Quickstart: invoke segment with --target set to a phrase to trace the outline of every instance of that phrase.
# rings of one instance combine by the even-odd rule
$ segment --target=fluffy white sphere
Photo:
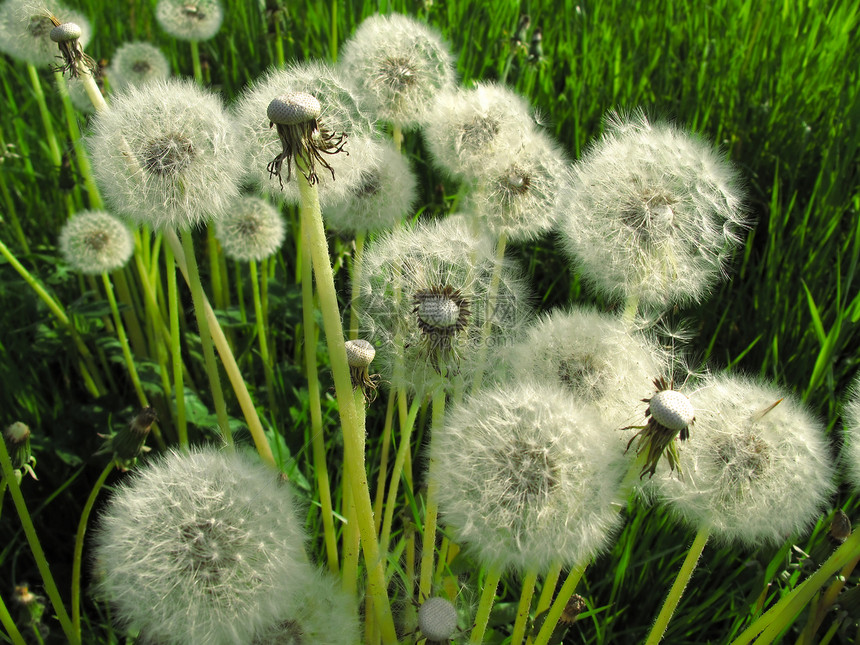
[[[134,240],[131,232],[123,222],[103,211],[82,211],[70,218],[63,227],[60,234],[59,247],[64,260],[74,269],[82,273],[92,275],[113,271],[126,265],[134,250]]]
[[[106,73],[114,90],[118,90],[128,85],[141,85],[149,81],[165,79],[170,76],[170,68],[167,59],[160,49],[148,42],[128,42],[119,47],[114,54]]]
[[[274,254],[282,245],[285,235],[285,224],[279,211],[267,201],[254,196],[242,196],[233,203],[224,216],[216,222],[216,236],[227,256],[233,259],[247,262],[252,260],[259,261]]]
[[[203,41],[214,37],[220,28],[223,21],[223,10],[220,0],[159,0],[156,6],[156,18],[162,28],[170,35],[181,40]]]
[[[40,67],[58,64],[59,49],[57,43],[51,40],[50,34],[54,27],[47,13],[48,5],[30,0],[5,0],[0,6],[0,50],[12,57]],[[82,14],[70,10],[56,2],[52,2],[49,9],[61,23],[75,23],[81,30],[81,36],[77,39],[81,47],[86,47],[91,37],[91,28],[89,22]]]

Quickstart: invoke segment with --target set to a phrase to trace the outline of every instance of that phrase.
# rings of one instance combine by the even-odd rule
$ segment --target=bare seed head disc
[[[693,407],[689,399],[683,393],[673,390],[663,390],[656,393],[649,401],[650,414],[657,423],[671,430],[680,432],[688,427],[694,420],[695,416]]]
[[[417,314],[420,320],[430,327],[437,329],[448,329],[454,327],[458,322],[460,315],[460,307],[455,301],[443,294],[439,294],[433,296],[422,298],[418,304]]]
[[[51,40],[58,43],[72,41],[81,38],[82,34],[82,28],[78,25],[74,23],[68,22],[55,27],[51,30],[50,35]]]
[[[348,363],[350,367],[368,367],[375,356],[375,350],[372,344],[365,340],[361,339],[347,341],[345,344],[347,355]]]
[[[267,108],[267,116],[272,123],[283,125],[298,125],[319,118],[321,111],[321,105],[315,97],[309,94],[301,92],[292,92],[278,97],[270,102]]]

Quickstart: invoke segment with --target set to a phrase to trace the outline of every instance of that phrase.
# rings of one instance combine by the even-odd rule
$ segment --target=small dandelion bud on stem
[[[15,472],[15,476],[19,484],[24,473],[30,474],[34,479],[38,479],[35,474],[33,467],[36,463],[35,457],[32,456],[30,445],[30,430],[28,426],[21,422],[14,422],[5,429],[3,436],[12,461],[12,465]]]
[[[346,341],[345,345],[352,382],[354,390],[361,387],[366,401],[371,402],[375,400],[378,381],[378,375],[369,375],[369,366],[375,356],[375,348],[366,340],[358,339]]]
[[[152,426],[157,420],[157,411],[151,407],[144,407],[124,429],[108,436],[102,453],[111,451],[118,469],[122,471],[129,471],[136,463],[137,457],[143,452],[149,451],[144,444],[151,430]]]

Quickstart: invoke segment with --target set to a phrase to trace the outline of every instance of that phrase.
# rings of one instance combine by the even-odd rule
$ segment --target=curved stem
[[[428,467],[428,484],[423,531],[421,568],[420,572],[419,598],[428,598],[430,594],[434,561],[436,537],[436,527],[438,512],[438,503],[437,499],[439,484],[436,474],[436,462],[431,458]],[[444,388],[440,387],[434,392],[432,402],[431,435],[431,443],[435,434],[444,422],[446,395]]]
[[[699,529],[676,578],[666,598],[659,614],[652,628],[646,641],[646,645],[657,645],[663,636],[670,620],[691,577],[709,537],[709,529],[706,525]]]
[[[481,643],[487,626],[494,601],[496,592],[501,576],[502,572],[500,568],[494,566],[488,572],[484,582],[484,586],[475,619],[475,624],[471,633],[469,642],[474,644]]]
[[[81,565],[84,539],[89,518],[97,496],[114,466],[112,459],[105,467],[93,487],[82,511],[78,526],[74,547],[71,595],[72,621],[75,631],[80,640],[81,634],[80,591]]]
[[[544,580],[541,593],[538,600],[535,611],[535,616],[538,616],[549,608],[551,604],[553,595],[562,569],[562,563],[559,561],[552,565]]]
[[[574,566],[569,573],[556,598],[548,612],[545,620],[533,645],[547,645],[552,634],[567,604],[574,592],[587,566],[587,562]]]
[[[27,645],[11,616],[1,597],[0,599],[0,621],[5,629],[11,640],[14,645]]]
[[[537,570],[527,571],[523,580],[520,600],[511,640],[509,645],[521,645],[525,632],[527,620],[537,578]]]
[[[178,310],[179,306],[173,250],[169,244],[165,248],[165,259],[168,294],[168,301],[170,334],[170,349],[172,361],[172,366],[175,400],[176,398],[176,424],[179,446],[183,449],[187,449],[189,444],[187,422],[185,406],[183,369],[180,340]]]

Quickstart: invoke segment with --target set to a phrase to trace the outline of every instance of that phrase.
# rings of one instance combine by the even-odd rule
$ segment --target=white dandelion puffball
[[[5,0],[0,6],[0,50],[14,58],[41,67],[59,63],[59,49],[57,43],[49,38],[54,25],[48,16],[52,13],[61,23],[74,23],[80,27],[81,34],[77,41],[83,49],[91,39],[91,28],[88,20],[81,14],[54,2],[47,4],[30,0]]]
[[[495,263],[493,243],[488,239],[474,236],[462,219],[449,218],[398,230],[377,237],[364,250],[357,307],[361,335],[376,347],[380,371],[393,387],[401,386],[418,393],[427,393],[438,387],[447,387],[459,378],[466,382],[482,367],[479,358],[482,347],[490,357],[513,343],[519,336],[530,318],[527,286],[514,266],[505,261],[500,271],[496,296],[492,295],[491,284]],[[498,362],[491,358],[489,368],[495,369]]]
[[[440,515],[453,532],[456,540],[471,549],[483,565],[544,572],[556,561],[568,566],[584,563],[607,546],[621,519],[614,505],[626,467],[622,452],[605,438],[612,429],[600,421],[599,414],[558,387],[525,381],[482,391],[451,408],[443,427],[435,431],[430,449],[431,473],[437,480]]]
[[[854,490],[860,490],[860,377],[855,377],[849,388],[843,408],[843,444],[841,452],[841,460],[847,481]]]
[[[116,489],[98,523],[93,554],[97,591],[113,605],[116,619],[124,626],[139,628],[146,641],[172,645],[231,645],[251,642],[253,634],[280,620],[285,613],[299,610],[301,591],[315,576],[304,554],[303,520],[297,513],[290,488],[279,480],[277,472],[249,456],[202,447],[187,453],[173,452],[137,470]]]
[[[82,211],[70,218],[63,227],[60,234],[59,247],[64,260],[75,270],[88,275],[93,275],[116,270],[126,265],[134,250],[134,240],[131,232],[123,222],[103,211]]]
[[[566,206],[562,198],[568,193],[571,181],[567,160],[556,143],[535,128],[531,129],[523,134],[519,146],[510,148],[505,158],[496,158],[475,175],[474,189],[468,193],[463,203],[463,210],[474,218],[482,228],[497,237],[504,235],[510,241],[525,241],[533,239],[550,230]]]
[[[359,615],[354,596],[343,591],[339,579],[323,572],[318,572],[303,588],[298,590],[299,597],[295,607],[285,614],[277,623],[258,632],[250,645],[345,645],[359,642]]]
[[[114,54],[110,65],[106,71],[112,87],[116,90],[121,89],[128,85],[138,86],[150,81],[167,79],[170,75],[170,68],[167,59],[158,47],[146,42],[128,42],[119,47]]]
[[[289,182],[283,172],[283,190],[276,179],[270,176],[267,166],[282,150],[282,144],[275,128],[271,127],[267,109],[272,100],[291,93],[304,93],[315,97],[319,102],[321,111],[317,121],[320,128],[325,128],[336,136],[346,134],[345,151],[325,156],[325,160],[334,171],[334,178],[326,168],[317,169],[320,201],[323,208],[343,202],[351,189],[361,185],[362,174],[366,168],[373,166],[380,149],[373,140],[376,136],[373,124],[367,113],[360,108],[346,80],[330,66],[317,62],[297,63],[281,70],[273,70],[257,81],[244,93],[233,107],[243,138],[249,142],[248,179],[271,193],[273,197],[295,204],[299,203],[298,172],[293,168]]]
[[[192,81],[169,79],[149,83],[141,87],[129,86],[113,96],[112,109],[96,115],[89,143],[95,177],[106,198],[114,209],[139,223],[156,228],[186,229],[218,217],[233,203],[239,192],[238,184],[246,168],[246,148],[217,97],[199,88]]]
[[[345,233],[368,233],[392,228],[412,212],[417,196],[417,180],[406,157],[398,151],[392,142],[380,142],[379,147],[379,154],[372,165],[365,167],[362,172],[362,180],[348,191],[346,201],[334,206],[329,206],[323,211],[324,221],[329,229]]]
[[[427,109],[440,91],[453,88],[455,82],[454,59],[447,44],[436,31],[411,17],[399,14],[376,15],[366,18],[343,47],[339,67],[343,73],[354,85],[358,94],[374,116],[404,128],[415,128],[423,119]]]
[[[156,6],[156,18],[162,29],[172,36],[180,40],[199,41],[209,40],[216,35],[222,24],[224,15],[220,0],[159,0]]]
[[[574,187],[567,198],[567,214],[558,222],[563,242],[583,276],[598,291],[610,297],[638,301],[644,306],[667,310],[671,305],[699,302],[723,274],[731,254],[742,243],[742,231],[748,223],[744,213],[737,171],[718,152],[699,138],[670,124],[650,123],[640,111],[626,117],[611,115],[606,121],[606,132],[573,167]]]
[[[834,460],[831,456],[823,425],[794,397],[745,377],[721,374],[708,377],[689,397],[695,412],[695,431],[679,448],[683,477],[668,473],[666,467],[647,485],[657,500],[694,528],[709,527],[715,538],[752,547],[764,544],[781,544],[792,534],[804,530],[815,520],[834,491]]]
[[[279,211],[266,200],[251,196],[242,196],[233,203],[224,216],[216,222],[216,237],[220,243],[226,256],[240,261],[262,260],[274,254],[282,245],[285,235],[285,224]]]
[[[438,95],[426,117],[423,126],[423,137],[437,165],[458,179],[473,180],[488,166],[498,165],[512,161],[512,151],[521,148],[524,135],[532,131],[535,123],[531,115],[531,108],[524,98],[504,86],[492,83],[479,83],[472,89],[457,88],[444,91]]]
[[[530,328],[522,341],[513,346],[509,354],[513,379],[530,378],[562,387],[574,396],[595,406],[615,428],[625,425],[639,408],[641,400],[653,394],[653,380],[668,370],[667,355],[653,339],[627,327],[618,317],[582,308],[573,308],[568,311],[555,311],[543,317]],[[622,433],[616,433],[620,440],[627,441]]]

